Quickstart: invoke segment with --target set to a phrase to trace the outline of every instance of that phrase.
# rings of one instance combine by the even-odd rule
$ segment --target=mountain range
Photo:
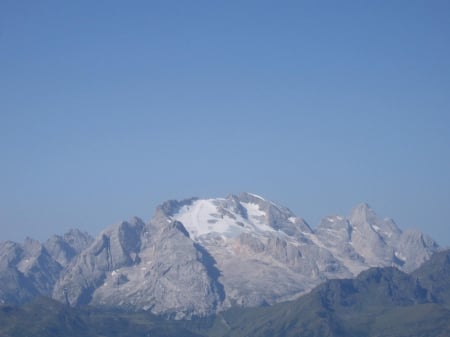
[[[148,223],[136,217],[105,229],[95,238],[78,230],[73,230],[62,236],[55,235],[43,243],[27,238],[23,244],[6,241],[0,243],[0,302],[17,304],[25,303],[41,295],[51,297],[70,306],[91,305],[106,308],[119,308],[131,311],[144,310],[155,314],[178,319],[210,316],[232,308],[262,307],[295,299],[330,279],[350,279],[373,267],[395,267],[404,272],[410,272],[416,269],[434,253],[440,250],[438,244],[425,234],[414,230],[401,230],[392,219],[379,217],[367,204],[356,205],[348,216],[326,216],[314,230],[303,220],[284,207],[251,193],[242,193],[224,198],[205,199],[193,198],[180,201],[170,200],[160,205]]]

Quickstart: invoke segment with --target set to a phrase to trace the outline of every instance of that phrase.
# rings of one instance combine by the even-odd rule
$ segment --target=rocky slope
[[[78,230],[71,230],[63,236],[54,235],[43,244],[33,239],[27,238],[23,244],[8,241],[0,242],[0,302],[20,303],[29,300],[39,295],[51,295],[55,284],[59,277],[61,271],[68,266],[70,261],[93,242],[93,238],[86,233],[83,233]]]
[[[392,219],[380,219],[368,205],[362,204],[354,208],[348,217],[332,216],[324,218],[315,230],[288,209],[253,194],[243,193],[224,198],[208,199],[193,198],[180,201],[167,201],[158,207],[149,223],[145,223],[137,217],[106,229],[93,241],[73,240],[79,244],[75,250],[63,249],[59,239],[50,239],[42,248],[55,264],[55,273],[45,282],[44,293],[51,292],[54,298],[75,305],[88,303],[103,306],[120,306],[134,310],[143,309],[177,318],[209,315],[234,306],[262,306],[296,298],[328,279],[353,277],[369,267],[393,266],[411,272],[440,248],[433,240],[420,232],[400,230]],[[15,267],[0,273],[0,277],[6,277],[13,290],[15,281],[25,273],[14,275],[19,269]],[[14,245],[9,243],[8,254],[13,256]],[[42,290],[33,290],[32,295]]]

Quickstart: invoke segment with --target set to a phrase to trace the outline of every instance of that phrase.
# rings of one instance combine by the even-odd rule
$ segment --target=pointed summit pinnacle
[[[355,225],[358,224],[366,223],[370,223],[374,222],[377,218],[377,216],[373,209],[371,208],[369,204],[365,203],[362,203],[354,207],[350,213],[349,219],[351,223]]]

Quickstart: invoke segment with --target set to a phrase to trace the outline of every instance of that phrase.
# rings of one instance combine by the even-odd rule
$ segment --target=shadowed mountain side
[[[427,261],[420,267],[411,274],[417,278],[421,285],[429,289],[433,297],[434,301],[448,305],[450,305],[450,288],[449,284],[450,276],[450,250],[447,250],[435,253],[431,259]]]

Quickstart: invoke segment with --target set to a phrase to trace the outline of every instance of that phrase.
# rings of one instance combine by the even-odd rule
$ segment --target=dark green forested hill
[[[235,308],[213,317],[188,321],[171,321],[143,312],[131,313],[86,307],[70,308],[58,302],[45,298],[41,298],[20,307],[5,304],[0,306],[0,337],[18,337],[63,336],[67,337],[164,336],[188,336],[237,337],[244,336],[319,337],[443,337],[450,336],[450,251],[445,251],[436,254],[420,268],[411,274],[406,274],[394,268],[373,268],[362,273],[356,279],[340,280],[331,280],[317,287],[310,293],[295,301],[283,303],[269,307],[246,309]]]
[[[161,337],[178,336],[197,337],[202,335],[191,332],[180,326],[179,322],[172,322],[144,312],[138,313],[129,313],[121,311],[108,311],[89,307],[79,308],[70,308],[56,301],[42,297],[20,307],[7,305],[0,306],[0,337],[72,337],[146,337],[150,336]]]

